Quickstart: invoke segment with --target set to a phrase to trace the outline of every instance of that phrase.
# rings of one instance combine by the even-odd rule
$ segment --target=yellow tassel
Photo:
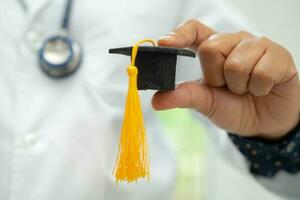
[[[142,43],[149,42],[155,46],[155,43],[151,40],[148,39],[137,42],[132,48],[131,65],[127,68],[127,72],[129,77],[129,84],[125,110],[122,129],[120,140],[118,156],[117,157],[113,173],[116,179],[117,183],[121,181],[125,181],[130,182],[137,181],[138,178],[145,178],[146,176],[149,181],[149,164],[148,147],[146,135],[144,126],[143,117],[139,96],[138,97],[137,80],[138,70],[135,65],[135,61],[137,54],[138,50],[138,46]]]

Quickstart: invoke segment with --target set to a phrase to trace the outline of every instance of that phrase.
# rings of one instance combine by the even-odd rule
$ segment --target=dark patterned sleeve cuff
[[[279,141],[274,142],[266,141],[260,139],[255,137],[243,137],[232,134],[229,133],[229,137],[242,154],[246,157],[249,162],[250,172],[254,175],[269,177],[273,177],[278,172],[281,170],[284,170],[290,173],[296,173],[300,171],[300,123],[298,123],[297,127],[292,131],[285,137]]]

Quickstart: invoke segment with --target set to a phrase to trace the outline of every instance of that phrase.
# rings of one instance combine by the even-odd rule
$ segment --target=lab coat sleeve
[[[279,171],[276,175],[272,177],[260,176],[255,176],[250,172],[251,164],[247,159],[236,147],[229,138],[227,133],[224,130],[211,128],[210,130],[215,132],[213,140],[216,141],[216,145],[217,149],[221,152],[224,157],[231,162],[231,164],[243,173],[245,173],[250,178],[255,179],[259,183],[269,190],[278,195],[290,200],[299,199],[300,195],[298,186],[300,181],[300,173],[291,174],[283,170]]]
[[[257,177],[251,174],[249,170],[249,164],[247,160],[233,144],[225,131],[212,126],[210,122],[206,121],[205,123],[213,138],[211,140],[215,142],[216,147],[226,159],[230,161],[235,167],[250,178],[253,178],[269,190],[275,193],[279,196],[283,196],[287,199],[291,200],[300,198],[300,189],[294,185],[299,185],[300,181],[300,173],[294,174],[290,174],[284,171],[280,171],[277,175],[271,178],[263,177]],[[259,35],[259,33],[256,28],[245,20],[239,13],[235,13],[232,9],[220,1],[204,1],[204,2],[199,9],[199,2],[192,0],[186,8],[185,15],[182,16],[182,21],[185,21],[189,19],[197,19],[219,32],[233,32],[241,30],[245,30],[253,33]],[[178,81],[184,81],[198,79],[201,77],[200,65],[198,61],[183,61],[179,60],[180,64],[177,73]],[[254,27],[251,29],[247,28],[249,27]]]

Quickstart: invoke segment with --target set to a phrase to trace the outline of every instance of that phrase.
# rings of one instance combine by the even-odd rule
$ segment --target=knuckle
[[[268,75],[266,79],[266,76],[259,73],[261,75],[255,76],[254,75],[251,79],[248,90],[249,90],[250,93],[255,96],[264,96],[268,94],[271,90],[273,86],[273,82],[271,78]]]
[[[187,32],[186,28],[182,27],[183,28],[177,29],[175,31],[177,36],[184,38],[186,38],[188,35],[188,30]]]
[[[184,26],[180,27],[175,28],[173,32],[175,33],[177,37],[182,38],[188,38],[190,34],[189,33],[188,29]]]
[[[184,83],[180,83],[177,87],[177,89],[184,88],[183,92],[184,91],[186,92],[186,96],[188,97],[181,106],[182,107],[188,107],[192,108],[194,103],[193,87],[192,89],[191,86],[186,82],[182,82]]]
[[[199,24],[199,21],[196,19],[190,19],[186,21],[185,24],[190,26],[194,26]]]
[[[209,36],[207,40],[209,41],[213,41],[222,39],[224,37],[228,36],[228,34],[220,33],[216,33],[212,34],[211,36]]]
[[[264,96],[268,94],[271,90],[272,89],[272,85],[271,84],[267,85],[263,85],[262,82],[251,82],[248,89],[251,94],[255,96]]]
[[[246,31],[242,30],[242,31],[237,32],[237,34],[245,37],[250,37],[254,36],[250,33]]]
[[[244,94],[246,91],[243,89],[235,85],[233,85],[227,84],[227,86],[232,93],[237,94]]]
[[[287,59],[289,61],[293,61],[293,58],[290,52],[284,47],[278,44],[274,43],[278,49],[278,51],[280,51],[283,58]]]
[[[215,40],[207,40],[203,42],[200,45],[198,50],[200,54],[208,54],[217,52],[219,48],[219,42]]]
[[[184,84],[184,88],[185,87],[189,97],[189,99],[186,103],[185,107],[196,107],[196,103],[198,99],[197,98],[194,92],[194,87],[191,86],[193,85],[188,84]]]
[[[245,87],[243,85],[231,83],[232,84],[227,84],[229,88],[233,93],[238,94],[243,94],[247,92],[247,88],[243,88]]]
[[[190,32],[197,30],[194,28],[198,26],[200,22],[198,20],[194,19],[191,19],[184,22],[184,23],[175,28],[173,32],[175,32],[177,36],[185,38],[189,38],[191,34],[192,35],[194,35]]]
[[[258,97],[267,95],[268,93],[268,91],[266,90],[260,90],[262,89],[258,90],[256,88],[250,87],[249,90],[249,92],[253,95]]]
[[[249,72],[248,71],[244,64],[243,63],[240,59],[228,59],[225,61],[224,68],[225,73],[244,74]]]
[[[257,39],[258,43],[262,45],[267,46],[273,43],[270,39],[264,36],[259,37]]]
[[[270,72],[263,67],[261,67],[259,68],[254,70],[252,74],[252,76],[254,76],[256,81],[258,81],[268,83],[273,81],[272,77],[271,76]]]

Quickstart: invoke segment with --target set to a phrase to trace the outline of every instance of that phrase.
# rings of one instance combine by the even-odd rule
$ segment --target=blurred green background
[[[177,153],[178,169],[176,188],[173,199],[176,200],[180,200],[184,199],[195,200],[203,199],[204,191],[204,164],[203,160],[205,151],[205,144],[206,140],[205,133],[205,129],[198,120],[193,117],[191,111],[184,109],[172,109],[174,110],[162,111],[157,113],[164,126],[169,141],[176,153]]]

